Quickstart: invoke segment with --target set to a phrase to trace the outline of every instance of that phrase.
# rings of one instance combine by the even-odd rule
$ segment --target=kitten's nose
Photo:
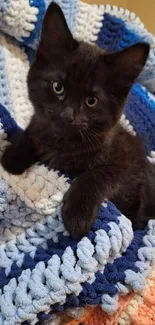
[[[60,115],[61,117],[66,119],[71,122],[72,120],[73,122],[73,108],[69,106],[64,110],[64,111],[60,113]]]
[[[87,127],[87,120],[84,118],[75,118],[77,119],[73,120],[72,125],[73,125],[79,128],[84,129]]]

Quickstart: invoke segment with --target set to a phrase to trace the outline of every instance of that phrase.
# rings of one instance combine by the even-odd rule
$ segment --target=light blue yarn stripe
[[[153,40],[153,35],[150,33],[145,29],[139,28],[139,26],[135,25],[132,23],[128,23],[130,22],[126,23],[126,27],[134,33],[138,35],[146,42],[151,44]]]
[[[0,102],[10,113],[12,110],[12,109],[10,93],[8,86],[7,72],[5,64],[6,63],[5,58],[3,47],[0,43]],[[1,37],[1,33],[0,35]]]
[[[154,103],[153,104],[151,107],[155,112],[155,95],[150,93],[151,92],[147,92],[147,94],[149,98],[150,102]],[[155,84],[155,77],[154,79],[154,86]]]
[[[124,295],[126,295],[133,290],[134,292],[138,292],[143,290],[145,287],[145,277],[149,275],[151,271],[152,266],[155,264],[155,220],[150,220],[148,224],[148,230],[147,234],[143,237],[143,244],[144,246],[139,248],[137,254],[138,257],[136,263],[135,261],[135,266],[138,267],[139,271],[140,272],[136,272],[131,269],[127,269],[124,273],[125,273],[125,284],[119,282],[115,285],[119,293],[114,296],[113,297],[108,294],[103,294],[101,300],[101,305],[104,310],[105,311],[109,313],[114,313],[117,311],[118,307],[118,302],[119,294]],[[114,264],[115,266],[115,262],[114,260]]]
[[[10,26],[8,26],[8,24],[2,19],[0,19],[0,30],[4,32],[5,34],[10,35],[11,34],[10,31]]]
[[[3,12],[7,12],[10,5],[11,0],[0,0],[0,11]]]
[[[38,222],[35,226],[34,230],[30,228],[26,232],[27,236],[24,234],[18,236],[16,242],[8,242],[5,247],[0,247],[0,264],[3,269],[5,269],[5,274],[7,275],[10,273],[12,264],[15,262],[19,268],[23,263],[25,254],[29,254],[33,260],[35,258],[36,250],[38,246],[45,248],[45,255],[47,247],[47,241],[51,238],[56,241],[58,241],[58,236],[61,232],[65,234],[65,228],[58,211],[55,216],[47,217],[47,223],[44,225]],[[120,215],[118,225],[111,221],[108,224],[110,228],[108,235],[103,228],[95,232],[94,247],[93,246],[88,238],[86,236],[78,245],[80,253],[83,251],[82,255],[79,256],[80,261],[82,257],[81,267],[88,264],[91,258],[92,259],[92,265],[87,269],[92,271],[93,260],[95,264],[98,263],[105,265],[108,260],[109,256],[109,251],[111,258],[116,258],[121,251],[125,251],[131,241],[132,237],[131,224],[127,219]],[[92,257],[95,251],[96,256],[94,261]],[[87,254],[83,253],[88,250]]]
[[[75,27],[77,12],[78,14],[79,4],[79,0],[67,1],[69,0],[55,0],[55,1],[61,8],[62,9],[68,24],[68,25],[72,32],[73,32],[73,28]],[[45,6],[46,9],[52,1],[53,0],[44,0]]]
[[[151,110],[155,111],[155,95],[148,91],[147,88],[143,87],[143,90],[149,101],[149,106],[150,110]]]
[[[43,247],[46,251],[47,247],[47,242],[51,237],[54,241],[58,241],[58,234],[62,233],[67,237],[67,233],[61,220],[50,216],[46,217],[47,223],[43,224],[39,222],[35,223],[34,227],[26,229],[24,233],[18,236],[16,242],[13,241],[6,243],[5,247],[0,247],[0,265],[5,271],[6,275],[10,274],[12,264],[15,262],[19,268],[22,266],[25,256],[25,254],[29,254],[33,260],[38,246]],[[18,216],[18,218],[14,220],[20,223],[20,212],[22,216],[22,220],[25,216],[32,220],[33,211],[26,206],[20,199],[17,195],[15,201],[9,202],[14,194],[10,187],[7,192],[2,193],[5,185],[1,180],[1,191],[2,197],[0,200],[3,201],[2,208],[2,220],[0,220],[0,223],[2,227],[9,225],[9,220],[13,213],[14,215],[14,208]],[[6,213],[7,220],[4,220],[4,216],[3,213]],[[8,203],[9,207],[7,205],[7,199]],[[12,211],[7,211],[7,209],[10,210]]]

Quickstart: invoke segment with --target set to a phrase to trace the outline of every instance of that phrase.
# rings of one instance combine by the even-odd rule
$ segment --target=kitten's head
[[[54,125],[56,130],[60,133],[71,135],[88,129],[100,133],[107,133],[117,122],[122,112],[125,100],[132,85],[145,64],[149,51],[149,46],[143,42],[132,46],[122,51],[111,54],[107,54],[104,50],[92,45],[74,40],[68,27],[63,14],[58,5],[52,3],[49,7],[44,18],[39,47],[36,56],[35,61],[29,70],[28,80],[29,96],[35,107],[35,113],[39,115],[43,119],[47,119],[51,125]]]

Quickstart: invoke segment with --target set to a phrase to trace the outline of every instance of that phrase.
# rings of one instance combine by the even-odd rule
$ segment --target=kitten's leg
[[[136,230],[142,230],[146,227],[149,220],[153,218],[152,216],[152,218],[145,215],[140,214],[134,221],[133,219],[132,226],[133,224],[133,228],[134,232]]]
[[[152,214],[149,214],[149,211],[148,214],[146,214],[140,213],[138,217],[132,222],[134,232],[136,230],[141,230],[145,229],[145,228],[147,225],[149,220],[154,219],[155,219],[155,214],[153,211]]]
[[[1,161],[1,163],[5,170],[12,174],[22,174],[23,172],[37,161],[37,159],[35,151],[33,144],[28,135],[28,131],[27,130],[23,131],[19,130],[11,140],[11,144],[6,148],[3,154]]]
[[[148,183],[147,183],[145,188],[142,191],[140,198],[140,206],[137,217],[134,219],[133,220],[133,229],[136,230],[144,229],[147,225],[149,220],[151,219],[155,219],[155,166],[154,166],[150,164],[149,166],[148,173]]]
[[[147,225],[149,220],[154,219],[155,219],[155,199],[154,197],[154,201],[147,199],[147,201],[144,200],[141,204],[140,211],[139,209],[138,216],[133,220],[132,225],[133,223],[133,229],[136,230],[140,230],[144,229]],[[150,193],[150,197],[151,199],[151,195]],[[155,192],[154,195],[155,197]]]
[[[76,179],[73,182],[67,193],[64,195],[64,199],[62,209],[62,216],[66,227],[70,233],[72,237],[76,238],[80,238],[87,234],[95,220],[96,214],[100,204],[102,203],[104,198],[110,195],[111,190],[111,186],[108,184],[114,184],[112,177],[111,177],[102,170],[102,168],[98,169],[94,169],[82,174]]]

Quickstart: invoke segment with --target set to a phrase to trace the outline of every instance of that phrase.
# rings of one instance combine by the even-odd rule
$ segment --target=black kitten
[[[145,157],[144,149],[138,138],[133,136],[120,126],[119,120],[130,88],[145,64],[149,51],[149,46],[145,44],[136,44],[125,50],[112,54],[108,54],[98,47],[74,40],[69,30],[61,9],[53,2],[49,7],[44,18],[40,42],[35,61],[29,70],[28,81],[29,95],[35,110],[32,120],[26,130],[18,136],[6,150],[2,158],[2,164],[7,171],[14,174],[20,174],[38,160],[46,161],[50,167],[66,172],[75,173],[77,177],[64,197],[62,211],[64,223],[73,237],[80,237],[87,234],[94,221],[98,207],[105,197],[113,201],[124,214],[131,219],[135,228],[143,228],[150,216],[155,215],[155,170]]]

